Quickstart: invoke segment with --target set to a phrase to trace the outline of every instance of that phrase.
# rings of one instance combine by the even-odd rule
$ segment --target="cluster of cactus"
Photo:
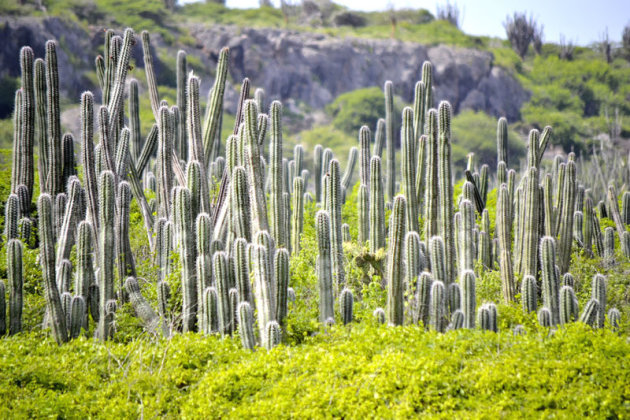
[[[137,80],[126,81],[135,34],[128,28],[122,37],[106,30],[104,54],[95,60],[102,101],[95,114],[93,93],[82,93],[80,147],[81,181],[77,175],[73,137],[61,134],[56,42],[47,42],[45,59],[36,59],[30,47],[21,50],[22,85],[16,93],[13,169],[5,219],[10,335],[22,330],[23,292],[22,248],[31,244],[35,146],[40,149],[38,165],[41,194],[37,200],[40,257],[47,308],[44,322],[59,344],[92,331],[99,340],[109,340],[116,334],[116,310],[128,301],[149,333],[168,336],[178,331],[227,336],[238,333],[244,348],[273,348],[283,340],[290,302],[296,298],[290,280],[290,256],[301,254],[304,221],[305,204],[314,201],[318,210],[315,217],[319,319],[325,327],[340,319],[344,325],[354,322],[355,300],[343,242],[353,242],[341,208],[353,189],[354,168],[359,162],[357,196],[358,225],[356,241],[373,257],[386,248],[388,259],[379,279],[387,291],[387,308],[373,311],[377,322],[396,326],[415,322],[438,332],[461,328],[497,331],[497,306],[490,302],[477,307],[477,279],[499,266],[504,303],[514,302],[518,293],[515,272],[522,278],[520,291],[524,312],[537,312],[541,325],[551,327],[578,320],[601,329],[606,321],[606,278],[595,275],[592,297],[580,315],[570,269],[571,246],[575,243],[590,257],[593,250],[609,264],[614,264],[614,229],[601,230],[599,220],[605,214],[613,219],[624,255],[630,257],[630,193],[624,192],[621,212],[613,185],[599,207],[591,190],[578,183],[575,156],[555,160],[551,172],[543,168],[542,160],[552,129],[530,131],[527,165],[518,184],[516,170],[508,168],[508,124],[502,117],[497,128],[497,205],[493,232],[486,203],[491,184],[488,164],[477,167],[470,153],[461,195],[454,203],[451,152],[451,105],[444,101],[433,108],[432,64],[422,64],[422,79],[415,86],[413,107],[404,107],[401,117],[400,195],[396,195],[396,139],[393,83],[384,83],[386,118],[378,120],[374,137],[366,125],[358,131],[358,147],[351,147],[344,173],[332,150],[315,146],[312,173],[305,167],[303,146],[295,146],[292,159],[283,157],[282,104],[274,100],[264,114],[265,91],[258,88],[250,99],[250,80],[244,79],[232,134],[222,146],[221,129],[229,49],[221,50],[204,117],[200,114],[200,79],[188,72],[185,52],[177,54],[177,103],[171,106],[159,98],[148,32],[141,33],[145,74],[154,122],[145,139],[141,136]],[[141,283],[130,238],[130,202],[136,199],[156,266],[157,282]],[[0,335],[6,331],[5,283],[0,282]],[[157,308],[143,296],[142,288],[157,288]],[[620,312],[612,308],[607,317],[612,327],[619,324]],[[172,298],[171,287],[181,290],[181,304]],[[148,202],[144,190],[153,190],[156,199]],[[76,251],[75,268],[69,260],[74,247]],[[96,118],[98,143],[94,142],[94,114]],[[123,98],[129,86],[127,110]],[[388,152],[382,168],[383,148]],[[392,211],[386,224],[386,208]]]

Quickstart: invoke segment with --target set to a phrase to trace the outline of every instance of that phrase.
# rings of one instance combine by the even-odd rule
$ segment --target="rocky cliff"
[[[299,100],[314,108],[323,107],[343,92],[370,86],[382,86],[386,80],[393,80],[398,95],[410,102],[414,83],[418,81],[422,62],[429,59],[435,66],[434,81],[436,99],[450,100],[456,112],[465,109],[483,110],[494,116],[507,116],[510,120],[518,119],[521,105],[529,95],[510,74],[494,65],[492,53],[477,50],[443,46],[429,47],[419,44],[393,40],[376,40],[353,38],[337,39],[322,34],[275,29],[256,29],[228,26],[195,24],[187,28],[196,41],[194,46],[186,48],[187,52],[198,56],[203,64],[213,71],[218,52],[224,45],[231,48],[230,77],[237,82],[247,75],[256,87],[263,87],[271,98]],[[92,72],[95,55],[102,43],[102,28],[85,29],[74,23],[55,18],[0,18],[0,76],[19,74],[19,46],[31,45],[38,56],[42,56],[46,39],[55,39],[60,42],[59,57],[61,85],[66,96],[76,99],[82,90],[93,89],[93,77],[88,77],[88,72]],[[142,66],[140,42],[135,50],[136,65]],[[160,48],[168,48],[155,36],[154,43]],[[210,76],[201,74],[205,85],[209,86]]]

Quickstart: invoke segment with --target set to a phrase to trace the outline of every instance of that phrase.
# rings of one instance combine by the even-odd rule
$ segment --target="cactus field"
[[[159,94],[149,32],[106,30],[102,53],[94,62],[100,90],[80,95],[79,133],[62,133],[58,58],[64,40],[47,42],[40,58],[29,45],[20,50],[21,83],[15,93],[13,150],[0,156],[0,192],[6,196],[0,277],[0,418],[259,418],[321,418],[496,417],[629,418],[630,410],[630,156],[608,147],[595,154],[552,154],[547,151],[555,133],[552,126],[529,132],[524,160],[515,159],[508,146],[508,120],[499,118],[496,133],[496,165],[480,161],[471,149],[465,166],[454,165],[451,154],[458,139],[451,133],[452,105],[434,96],[433,65],[427,61],[419,72],[412,103],[397,112],[392,81],[383,85],[384,114],[375,126],[361,127],[347,157],[324,145],[287,147],[283,104],[245,78],[241,83],[237,115],[224,138],[224,99],[231,49],[221,49],[210,92],[201,92],[201,81],[189,68],[184,50],[176,58],[176,101],[170,103]],[[128,75],[135,44],[141,45],[144,79],[135,81]],[[143,110],[153,115],[150,127],[141,127]],[[142,110],[141,95],[148,95],[150,109]]]

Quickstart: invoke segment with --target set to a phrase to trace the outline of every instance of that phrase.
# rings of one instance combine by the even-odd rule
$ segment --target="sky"
[[[450,2],[457,4],[460,10],[460,25],[463,31],[472,35],[485,35],[505,38],[505,32],[502,24],[509,13],[525,11],[539,23],[544,25],[544,42],[559,42],[560,35],[564,35],[565,39],[577,45],[587,45],[601,40],[607,28],[610,41],[620,41],[623,27],[630,23],[630,0],[480,0],[456,0]],[[446,5],[446,0],[384,0],[335,0],[336,3],[344,5],[353,10],[373,11],[386,9],[390,2],[396,8],[424,8],[435,14],[436,5]],[[227,0],[227,6],[234,8],[249,8],[258,6],[259,0]],[[280,0],[271,0],[275,5]],[[183,0],[187,2],[195,0]]]

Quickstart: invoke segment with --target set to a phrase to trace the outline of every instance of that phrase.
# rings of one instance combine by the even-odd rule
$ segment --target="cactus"
[[[626,225],[630,224],[630,193],[629,191],[625,191],[622,196],[622,203],[621,216],[622,222]]]
[[[435,235],[430,241],[429,251],[431,272],[432,272],[434,280],[439,281],[443,283],[446,279],[445,256],[445,250],[444,243],[441,237]]]
[[[322,188],[321,181],[323,176],[322,172],[323,168],[323,150],[322,146],[318,144],[314,149],[314,164],[313,168],[314,172],[315,192],[315,199],[318,203],[322,200],[321,193]]]
[[[521,248],[522,262],[520,265],[520,271],[522,276],[529,275],[536,276],[538,259],[537,253],[539,238],[539,193],[538,172],[536,168],[530,165],[528,170],[525,193],[524,207],[522,211],[523,218],[521,225],[522,235],[521,239],[522,243]],[[532,144],[537,143],[532,140]]]
[[[5,298],[6,290],[4,282],[0,280],[0,336],[4,336],[6,333],[6,303]]]
[[[522,283],[521,290],[521,297],[523,310],[525,313],[534,312],[537,310],[537,286],[535,277],[531,276],[525,276]]]
[[[618,331],[621,320],[621,314],[619,310],[615,308],[611,308],[608,313],[608,318],[610,326],[613,331]]]
[[[219,331],[219,316],[218,314],[219,308],[217,289],[213,287],[209,287],[204,290],[202,297],[202,318],[201,329],[205,335],[209,335]]]
[[[230,335],[233,329],[232,318],[230,314],[229,291],[230,287],[229,286],[228,257],[226,253],[222,251],[214,253],[212,265],[214,273],[214,277],[218,299],[218,317],[219,331],[222,336]]]
[[[57,268],[57,286],[62,294],[71,291],[72,276],[72,265],[70,261],[65,259],[60,261]],[[69,327],[69,324],[66,326]]]
[[[559,298],[559,321],[560,325],[564,325],[569,323],[573,321],[577,318],[578,314],[578,310],[577,299],[573,290],[572,286],[564,286],[560,289]]]
[[[548,308],[552,316],[552,325],[557,325],[559,322],[559,310],[558,306],[559,302],[559,280],[555,269],[556,255],[556,251],[555,240],[551,237],[543,237],[540,244],[541,254],[542,291],[543,303],[544,307]]]
[[[284,326],[285,321],[288,311],[288,304],[287,293],[290,274],[289,271],[289,254],[287,250],[283,248],[278,248],[275,253],[274,262],[276,289],[275,303],[276,305],[276,313],[275,318],[281,326]]]
[[[249,195],[248,196],[249,185],[245,169],[241,166],[236,166],[232,174],[231,191],[230,201],[231,200],[231,213],[233,231],[236,238],[243,238],[250,242],[252,238],[251,219]]]
[[[426,146],[426,170],[424,176],[425,180],[424,219],[425,241],[428,248],[430,238],[439,234],[438,227],[438,154],[438,144],[437,113],[433,108],[428,112],[427,121],[428,137]]]
[[[7,245],[7,280],[9,284],[10,293],[9,306],[9,334],[12,335],[21,332],[22,328],[23,294],[23,264],[22,260],[23,250],[22,243],[16,239],[11,239]],[[4,299],[4,290],[1,289],[2,299]],[[3,317],[5,313],[4,309],[0,309]]]
[[[448,312],[451,313],[455,312],[457,310],[461,310],[462,304],[462,291],[458,283],[451,283],[448,287],[447,291],[448,307]]]
[[[405,261],[406,265],[405,276],[405,282],[407,290],[413,291],[415,288],[417,278],[425,268],[426,264],[426,258],[420,247],[420,237],[417,232],[411,231],[407,233],[405,240]]]
[[[356,147],[352,147],[349,152],[346,169],[341,179],[340,184],[343,192],[343,200],[345,203],[345,191],[348,191],[350,188],[351,181],[353,177],[354,169],[356,165],[358,154],[358,150]]]
[[[183,299],[182,320],[183,332],[194,331],[196,322],[197,298],[197,280],[195,274],[196,255],[195,238],[193,235],[193,216],[191,210],[191,194],[189,189],[180,187],[175,190],[174,209],[175,215],[176,229],[179,235],[181,246],[182,276],[182,291]]]
[[[301,236],[303,231],[304,219],[304,197],[305,183],[304,179],[300,177],[296,177],[293,182],[293,188],[294,192],[292,197],[293,201],[293,206],[292,221],[291,225],[292,229],[291,234],[291,250],[292,254],[298,254],[301,248],[300,246]]]
[[[617,196],[616,190],[613,185],[609,185],[608,190],[607,198],[609,211],[611,213],[613,221],[615,222],[616,229],[619,237],[620,243],[624,243],[621,241],[623,240],[622,235],[626,230],[626,227],[622,219],[620,214],[619,207],[617,199],[618,195]]]
[[[460,284],[462,291],[462,303],[464,319],[464,328],[473,329],[475,328],[476,302],[476,278],[474,272],[471,270],[464,270],[460,279]]]
[[[553,324],[552,320],[552,316],[550,311],[547,307],[543,307],[538,311],[537,318],[538,316],[538,321],[541,326],[546,328],[550,328]]]
[[[559,228],[557,231],[558,237],[558,265],[562,274],[569,270],[573,232],[573,215],[575,203],[576,187],[576,166],[574,162],[570,161],[566,165],[566,174],[562,194],[562,204],[559,213]]]
[[[81,330],[85,323],[86,313],[86,305],[85,301],[82,296],[73,296],[70,307],[70,319],[69,338],[73,339],[77,338],[80,334]]]
[[[264,345],[267,350],[271,350],[275,347],[280,344],[282,335],[280,326],[277,322],[272,320],[266,324],[264,332]]]
[[[330,231],[330,217],[326,211],[320,210],[316,216],[316,227],[318,246],[318,254],[316,267],[319,287],[319,314],[320,322],[323,323],[329,318],[334,318],[334,303],[333,290],[332,269]]]
[[[249,180],[252,184],[249,189],[250,195],[250,203],[252,210],[252,218],[251,228],[253,234],[259,231],[268,231],[269,227],[267,215],[266,202],[264,192],[264,182],[263,171],[261,167],[261,163],[259,147],[257,140],[257,111],[255,102],[252,100],[245,101],[245,139],[248,146],[247,163],[246,168],[248,172]]]
[[[573,276],[569,273],[565,273],[563,276],[562,281],[562,286],[566,286],[575,287],[575,281]]]
[[[599,305],[598,307],[597,314],[594,325],[597,328],[602,328],[604,327],[606,311],[605,310],[607,303],[607,282],[605,277],[601,274],[597,274],[593,277],[592,286],[592,299],[596,299]]]
[[[604,229],[603,250],[603,255],[604,261],[607,266],[612,266],[614,263],[614,250],[615,246],[614,231],[612,227],[608,227]]]
[[[342,224],[342,236],[343,242],[350,242],[351,240],[350,227],[347,223],[343,223],[345,224]]]
[[[209,254],[199,253],[196,260],[196,275],[197,285],[196,285],[198,300],[200,300],[203,296],[204,291],[213,284],[212,260]],[[202,324],[203,324],[205,315],[203,312],[204,308],[202,304],[197,312],[197,319],[200,330],[203,330]]]
[[[124,301],[126,300],[123,288],[123,279],[129,276],[136,277],[136,272],[134,258],[130,243],[129,230],[130,205],[131,197],[131,191],[130,186],[127,182],[123,181],[119,183],[118,188],[115,222],[116,236],[116,248],[118,272],[120,283],[119,296]]]
[[[57,61],[56,45],[54,41],[47,41],[45,58],[46,70],[47,100],[47,136],[49,144],[49,151],[47,181],[47,191],[54,196],[63,191],[64,186],[62,180],[62,165],[61,132],[59,96],[59,81]]]
[[[75,157],[74,159],[74,139],[71,133],[65,133],[62,139],[63,170],[63,177],[62,177],[64,185],[67,184],[68,179],[72,176],[77,176]]]
[[[457,330],[463,328],[464,324],[465,317],[463,312],[459,309],[455,311],[454,311],[451,316],[451,322],[448,328],[448,330]]]
[[[497,162],[504,162],[507,167],[508,163],[508,123],[506,118],[502,117],[498,119],[497,130]]]
[[[583,225],[583,213],[580,211],[575,211],[573,216],[574,220],[573,223],[573,239],[580,248],[584,248]]]
[[[370,163],[371,157],[370,152],[371,134],[370,129],[366,126],[362,126],[359,131],[359,179],[361,184],[369,188],[370,182]]]
[[[239,333],[243,347],[249,350],[253,350],[256,344],[254,332],[253,327],[253,316],[251,307],[249,303],[245,301],[242,301],[237,308],[239,331]]]
[[[343,324],[346,325],[352,322],[353,318],[353,307],[354,299],[352,291],[348,288],[344,288],[340,294],[339,301],[340,311]]]
[[[373,312],[373,316],[376,323],[379,324],[385,324],[386,320],[386,318],[385,311],[381,308],[376,308]]]
[[[478,241],[477,260],[481,265],[482,269],[492,269],[492,264],[491,241],[489,236],[487,232],[481,231],[479,234]]]
[[[427,272],[422,272],[418,279],[416,290],[417,315],[415,317],[417,321],[421,321],[425,327],[429,327],[429,314],[431,291],[433,281],[430,274]]]
[[[595,298],[591,298],[587,303],[581,315],[580,316],[579,321],[588,325],[592,327],[596,327],[597,319],[600,308],[599,302]]]
[[[52,199],[50,195],[44,193],[39,196],[38,203],[40,250],[40,259],[42,266],[42,272],[44,279],[44,288],[46,301],[50,316],[53,335],[58,344],[68,341],[68,335],[59,292],[56,282],[56,275],[53,224],[52,203]],[[1,295],[4,296],[4,291]]]
[[[266,335],[265,326],[271,321],[275,319],[275,310],[273,290],[271,286],[273,274],[270,265],[267,248],[261,245],[251,245],[250,250],[253,268],[254,280],[254,289],[259,329],[262,345],[266,346],[268,341]]]
[[[429,318],[429,322],[430,328],[438,332],[444,332],[446,326],[445,324],[445,320],[447,316],[447,312],[445,299],[446,292],[444,284],[440,281],[436,281],[432,284],[430,297]]]
[[[39,158],[38,163],[40,192],[48,193],[47,186],[47,176],[49,164],[50,149],[47,134],[47,99],[46,72],[46,65],[43,59],[39,58],[34,61],[34,71],[33,75],[34,81],[34,99],[35,103],[34,126],[36,142],[39,148]],[[19,89],[15,94],[19,93],[21,101],[21,92]]]
[[[330,161],[328,189],[327,206],[330,215],[331,237],[331,254],[333,270],[333,284],[336,291],[344,287],[345,281],[344,256],[343,254],[341,220],[340,173],[339,162],[335,159]]]
[[[100,218],[99,249],[101,250],[99,264],[99,289],[100,293],[99,304],[100,311],[99,316],[98,337],[104,341],[110,339],[113,335],[113,325],[111,324],[112,318],[107,316],[107,303],[114,298],[114,265],[115,257],[114,253],[115,239],[115,225],[114,221],[115,205],[115,187],[114,174],[110,171],[103,171],[100,176],[99,195],[100,210],[99,211]]]
[[[385,107],[385,133],[387,153],[387,187],[386,185],[387,196],[390,201],[394,200],[395,192],[395,143],[394,132],[395,134],[394,123],[393,86],[392,81],[386,81],[384,85]]]
[[[388,253],[387,272],[387,312],[389,325],[402,325],[404,314],[403,287],[403,251],[406,227],[406,200],[404,196],[400,195],[395,198],[390,223],[390,232],[389,243],[390,249]]]
[[[286,232],[282,226],[285,220],[284,209],[282,202],[283,185],[282,146],[282,129],[281,122],[282,106],[279,101],[274,101],[271,105],[271,139],[269,155],[270,161],[271,184],[270,201],[270,225],[271,229],[270,233],[278,246],[282,247],[287,245]]]
[[[458,241],[459,253],[458,251],[459,259],[458,265],[461,274],[466,270],[473,270],[476,252],[475,249],[473,237],[473,229],[475,225],[473,205],[470,200],[465,199],[461,201],[460,206],[461,221]],[[448,264],[446,260],[444,265]]]
[[[358,221],[358,244],[365,244],[369,239],[370,226],[369,219],[369,196],[368,187],[364,184],[360,184],[357,197]]]
[[[229,49],[226,47],[220,51],[217,63],[216,77],[211,92],[209,99],[207,112],[203,127],[202,135],[205,160],[205,166],[207,167],[210,161],[211,153],[215,146],[214,143],[217,139],[217,133],[222,112],[223,106],[223,99],[227,75],[229,56]],[[240,121],[237,117],[236,124],[240,124]],[[248,88],[242,92],[249,92]],[[253,123],[257,122],[255,118]],[[256,144],[258,139],[256,135]],[[258,152],[255,157],[258,158]],[[251,104],[255,106],[255,102]]]
[[[246,301],[253,305],[253,299],[251,293],[249,270],[249,264],[247,258],[247,241],[242,238],[237,238],[233,244],[233,261],[234,265],[235,281],[241,301]]]
[[[413,132],[413,111],[408,106],[403,111],[401,132],[402,154],[402,192],[405,197],[407,206],[406,213],[406,224],[409,231],[419,232],[418,216],[419,214],[415,185],[416,179],[416,156],[415,145],[416,141]]]
[[[18,238],[18,223],[20,203],[19,197],[15,194],[10,194],[7,199],[5,206],[5,231],[4,233],[7,240],[9,240]]]
[[[414,139],[417,141],[422,136],[424,129],[424,125],[426,114],[427,107],[425,105],[425,85],[423,81],[417,81],[414,87],[413,115],[414,115],[413,125],[414,133]]]
[[[499,241],[500,253],[500,267],[503,297],[505,302],[509,302],[514,300],[516,293],[513,271],[511,253],[511,227],[512,223],[511,210],[511,203],[507,186],[503,183],[499,189],[496,220],[496,230]]]
[[[374,253],[385,246],[385,223],[384,219],[385,211],[383,187],[381,175],[381,159],[377,156],[373,156],[371,160],[370,169],[370,179],[369,220],[369,238],[370,252]]]

